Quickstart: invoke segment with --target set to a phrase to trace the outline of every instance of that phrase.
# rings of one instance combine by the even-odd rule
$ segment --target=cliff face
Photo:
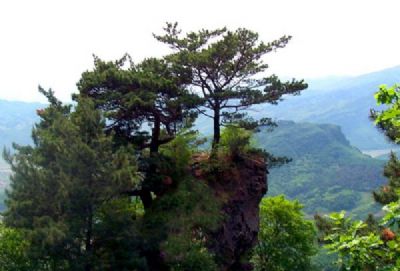
[[[211,234],[210,250],[217,256],[222,271],[245,270],[252,270],[251,265],[247,263],[245,258],[249,251],[256,245],[259,228],[259,204],[262,198],[267,192],[266,166],[263,158],[247,157],[241,157],[230,162],[229,167],[225,168],[217,174],[215,179],[209,181],[209,185],[215,193],[215,196],[222,201],[221,212],[224,218],[218,230]]]

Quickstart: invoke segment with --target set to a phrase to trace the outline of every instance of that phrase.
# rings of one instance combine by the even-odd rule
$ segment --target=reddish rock
[[[216,255],[221,267],[220,271],[247,270],[252,270],[251,265],[243,261],[243,257],[256,245],[259,228],[259,205],[262,198],[267,193],[267,182],[266,175],[267,171],[264,159],[260,158],[242,157],[231,162],[231,167],[218,174],[217,179],[209,182],[210,187],[215,191],[217,198],[223,199],[222,210],[224,220],[218,230],[212,233],[210,249]]]

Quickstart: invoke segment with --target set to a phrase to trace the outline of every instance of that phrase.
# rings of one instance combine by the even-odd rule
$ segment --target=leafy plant
[[[260,205],[260,230],[258,235],[259,241],[257,245],[254,249],[253,263],[256,271],[273,271],[310,270],[311,266],[311,257],[317,252],[315,244],[316,240],[316,230],[312,221],[306,220],[302,211],[303,206],[297,201],[289,201],[281,195],[274,197],[268,197],[263,199]]]
[[[380,224],[384,227],[382,231],[366,230],[368,223],[361,221],[354,221],[350,218],[345,216],[345,212],[338,213],[334,213],[329,216],[330,220],[334,226],[324,240],[328,243],[324,246],[332,252],[338,254],[338,264],[345,270],[359,271],[370,270],[376,271],[397,270],[400,268],[400,249],[398,233],[400,210],[400,202],[398,201],[382,207],[386,214]]]
[[[28,256],[27,251],[28,246],[30,245],[28,240],[24,238],[22,232],[16,229],[8,228],[0,221],[0,271],[26,271],[37,270],[31,260]]]
[[[220,146],[225,149],[228,154],[234,157],[241,154],[245,154],[250,148],[250,143],[252,132],[235,125],[231,124],[224,127],[222,131],[221,136]]]
[[[383,130],[388,138],[397,143],[399,143],[400,137],[400,85],[396,84],[390,87],[386,85],[381,85],[377,91],[374,96],[378,105],[386,105],[387,107],[381,111],[371,110],[371,118],[375,120],[375,124],[381,129]]]

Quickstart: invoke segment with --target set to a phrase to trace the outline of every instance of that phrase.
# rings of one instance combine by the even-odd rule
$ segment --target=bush
[[[0,271],[23,271],[40,270],[35,268],[33,264],[27,255],[27,250],[29,243],[23,236],[21,232],[15,229],[5,227],[1,221],[0,224]]]
[[[252,136],[252,132],[244,129],[232,124],[231,124],[224,127],[221,134],[220,146],[224,150],[230,155],[235,156],[246,153],[250,150],[250,141]]]
[[[311,221],[306,220],[302,211],[303,206],[297,201],[290,201],[284,198],[281,194],[280,196],[265,198],[261,201],[260,210],[260,229],[258,237],[259,241],[255,248],[252,261],[256,271],[290,271],[294,270],[299,271],[309,271],[311,268],[311,258],[317,251],[315,246],[316,236],[316,229]]]

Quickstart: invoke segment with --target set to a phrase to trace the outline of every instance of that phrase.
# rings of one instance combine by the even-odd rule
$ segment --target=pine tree
[[[181,77],[170,68],[165,61],[153,58],[147,59],[136,65],[129,61],[129,55],[113,62],[105,62],[96,57],[94,62],[95,66],[93,70],[83,73],[78,85],[80,96],[93,99],[97,107],[103,111],[107,119],[107,130],[114,133],[114,142],[120,144],[133,143],[140,151],[149,149],[150,156],[141,156],[142,166],[141,170],[147,174],[140,190],[127,191],[128,195],[139,195],[146,209],[150,208],[153,200],[150,192],[156,192],[163,189],[159,172],[162,158],[159,153],[160,146],[173,140],[178,132],[183,128],[190,127],[196,116],[193,107],[201,101],[194,95],[189,94],[184,86],[186,77]]]
[[[15,146],[16,151],[15,155],[5,154],[12,167],[11,185],[6,202],[8,208],[4,217],[6,225],[24,230],[32,244],[32,257],[49,263],[51,270],[94,270],[97,252],[108,248],[98,246],[98,240],[104,239],[99,228],[105,227],[102,218],[102,208],[120,195],[122,191],[139,186],[141,177],[137,170],[136,160],[128,147],[115,149],[112,138],[104,133],[105,122],[99,111],[95,110],[93,102],[87,99],[80,98],[74,112],[71,106],[64,105],[54,97],[53,92],[41,90],[49,99],[50,107],[37,111],[41,119],[33,131],[34,146]],[[121,229],[114,229],[115,232],[104,233],[109,236],[118,235]]]
[[[173,49],[174,53],[165,58],[175,70],[184,77],[190,78],[190,84],[203,100],[203,106],[212,111],[213,115],[199,106],[198,111],[213,119],[214,134],[213,146],[219,145],[220,137],[220,127],[225,118],[230,118],[239,112],[256,104],[267,103],[276,104],[286,94],[298,94],[308,86],[302,81],[294,80],[282,83],[275,75],[265,78],[257,79],[253,77],[267,70],[268,65],[261,60],[264,55],[286,46],[291,38],[290,36],[284,36],[277,40],[267,43],[259,42],[258,34],[249,30],[241,28],[234,31],[229,31],[225,28],[213,30],[201,30],[197,32],[190,32],[182,36],[177,24],[167,23],[164,35],[154,35],[156,39],[168,45]]]
[[[153,58],[147,59],[136,65],[129,61],[129,56],[125,56],[119,60],[112,62],[105,62],[95,56],[94,69],[83,73],[78,85],[80,96],[92,98],[98,108],[104,112],[108,122],[107,129],[114,132],[117,140],[136,144],[141,149],[150,148],[150,153],[157,153],[160,145],[170,142],[181,128],[189,126],[196,116],[192,109],[199,101],[195,95],[190,95],[184,87],[184,78],[177,75],[170,69],[165,61]],[[144,128],[145,125],[151,126],[151,130]]]

